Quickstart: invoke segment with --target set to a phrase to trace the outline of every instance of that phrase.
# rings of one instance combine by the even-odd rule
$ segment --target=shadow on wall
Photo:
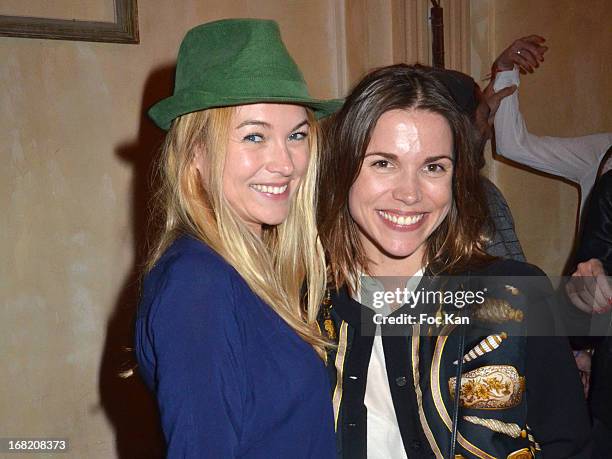
[[[164,444],[159,422],[159,416],[154,398],[140,378],[136,368],[133,376],[125,379],[119,377],[119,373],[127,368],[135,367],[136,361],[134,353],[129,351],[133,348],[134,324],[139,295],[141,273],[146,258],[147,230],[150,225],[149,212],[152,195],[151,177],[154,160],[165,134],[148,119],[146,112],[155,102],[171,94],[175,66],[166,66],[153,71],[145,85],[142,100],[140,127],[137,138],[132,142],[118,146],[115,153],[120,160],[131,164],[133,168],[131,215],[134,255],[134,264],[118,295],[114,311],[107,325],[107,333],[100,371],[99,388],[102,407],[115,432],[117,457],[121,459],[164,458]]]

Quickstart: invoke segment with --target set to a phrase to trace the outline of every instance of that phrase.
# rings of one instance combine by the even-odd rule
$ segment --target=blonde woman
[[[137,355],[142,376],[157,397],[169,458],[277,458],[330,458],[335,456],[333,421],[327,378],[322,358],[325,343],[315,323],[324,285],[324,259],[316,235],[314,221],[314,188],[316,180],[317,141],[316,118],[332,112],[337,103],[310,99],[301,73],[285,49],[276,22],[261,20],[224,20],[198,26],[187,34],[179,51],[174,95],[157,103],[148,113],[161,128],[169,129],[158,168],[162,181],[158,200],[165,224],[150,257],[136,328]]]

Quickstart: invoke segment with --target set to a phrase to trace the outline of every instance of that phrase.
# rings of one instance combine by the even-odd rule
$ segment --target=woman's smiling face
[[[443,115],[420,109],[392,110],[384,113],[378,120],[373,131],[360,172],[349,193],[349,212],[359,228],[359,236],[364,248],[366,256],[380,268],[392,259],[395,263],[402,260],[406,261],[406,271],[414,271],[420,268],[428,238],[443,221],[452,207],[453,145],[452,131]],[[399,271],[396,275],[411,274]]]
[[[309,127],[306,109],[302,106],[285,104],[259,103],[237,107],[230,122],[229,137],[223,171],[222,189],[225,199],[241,220],[256,234],[261,234],[262,225],[278,225],[287,218],[293,198],[302,178],[307,171],[310,154],[309,139]],[[201,155],[195,160],[202,177],[207,166],[205,155]]]

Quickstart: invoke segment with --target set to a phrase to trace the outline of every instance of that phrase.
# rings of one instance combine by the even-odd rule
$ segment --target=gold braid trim
[[[512,423],[506,423],[496,419],[487,419],[474,416],[463,416],[463,419],[473,424],[481,426],[498,433],[501,433],[509,436],[513,438],[525,438],[528,433],[522,429],[516,424]]]
[[[485,354],[491,352],[499,347],[503,340],[507,339],[507,335],[504,331],[499,334],[490,335],[485,338],[468,352],[464,355],[463,360],[464,363],[472,361]],[[459,361],[455,360],[453,364],[457,365]]]
[[[426,418],[423,406],[423,397],[420,382],[419,359],[419,352],[421,336],[420,335],[420,325],[416,324],[412,326],[413,328],[413,332],[411,341],[412,368],[413,372],[413,379],[417,402],[419,418],[426,437],[437,459],[444,459]]]
[[[335,362],[336,374],[336,386],[334,390],[332,401],[333,405],[335,430],[337,431],[339,413],[342,399],[343,391],[344,364],[347,348],[347,336],[348,322],[342,321],[340,328],[340,335]]]

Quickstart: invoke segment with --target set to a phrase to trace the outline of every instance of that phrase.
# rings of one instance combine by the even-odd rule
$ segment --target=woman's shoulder
[[[220,286],[231,283],[240,277],[234,268],[209,246],[202,241],[190,236],[180,236],[166,250],[149,273],[145,277],[145,285],[152,282],[156,283],[161,281],[168,282],[187,282],[192,283],[196,280],[210,284]]]
[[[166,356],[173,355],[173,363],[187,364],[191,356],[203,352],[213,347],[220,349],[239,345],[241,333],[241,322],[234,291],[234,270],[221,257],[205,244],[191,237],[180,237],[169,246],[150,272],[145,277],[136,319],[136,347],[143,373],[149,385],[153,385],[157,363]]]
[[[183,309],[189,307],[201,308],[203,304],[210,304],[219,302],[228,303],[233,303],[234,284],[239,276],[235,270],[218,254],[205,243],[190,236],[182,236],[175,240],[166,250],[151,270],[144,278],[142,295],[139,316],[150,314],[161,308]]]

